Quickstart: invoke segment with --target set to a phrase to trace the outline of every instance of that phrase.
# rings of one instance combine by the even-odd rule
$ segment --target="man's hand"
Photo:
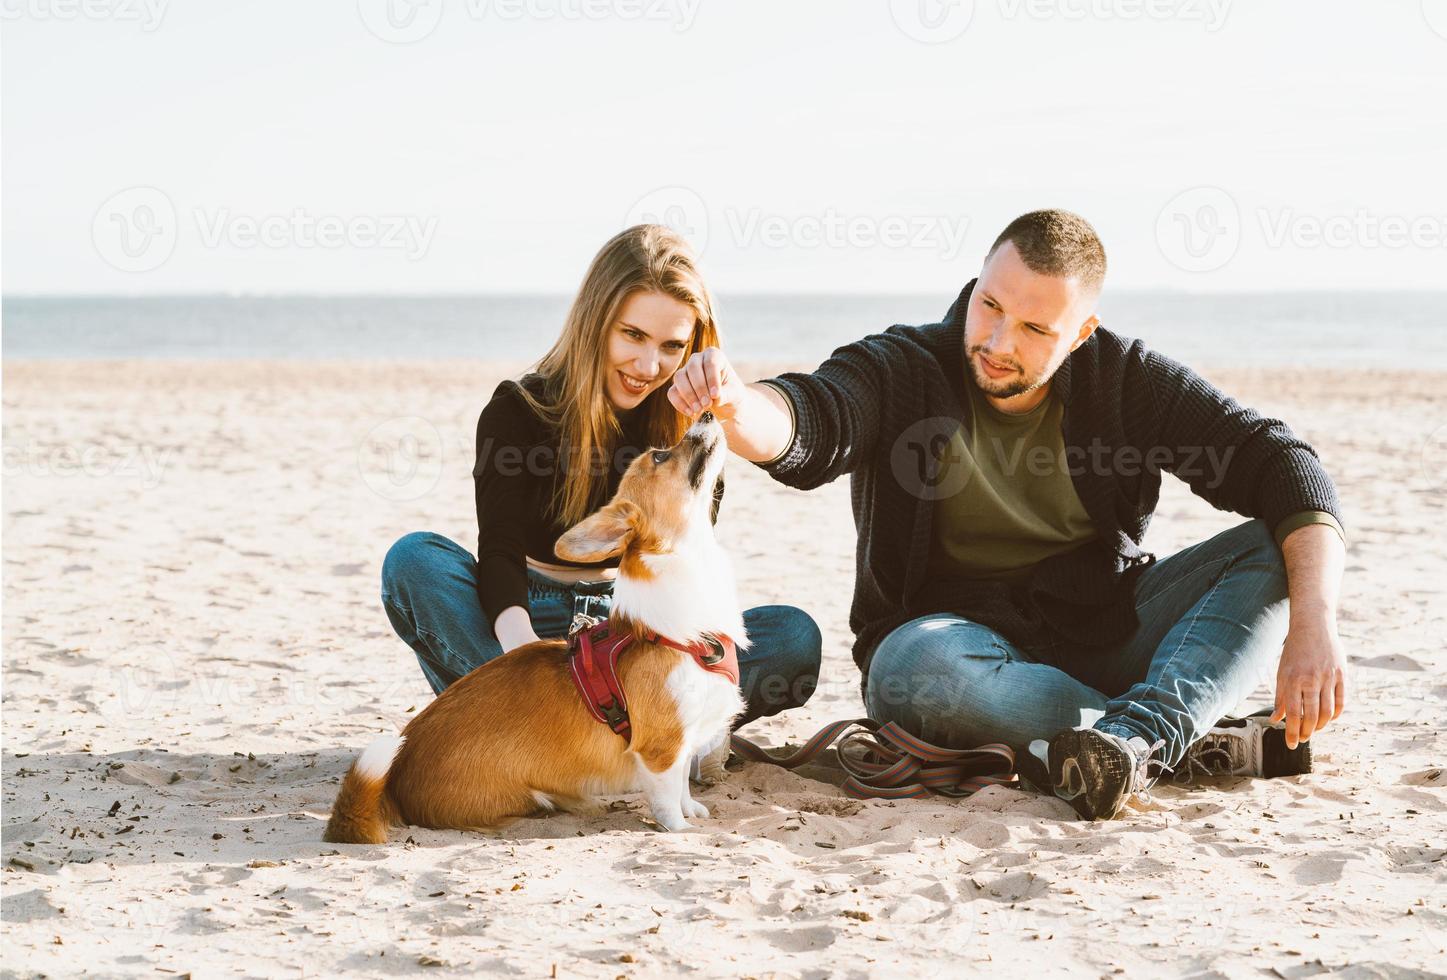
[[[771,385],[760,383],[745,385],[721,349],[710,347],[693,355],[674,375],[668,394],[669,401],[680,413],[695,418],[709,410],[721,421],[730,450],[741,457],[754,462],[763,462],[777,458],[787,447],[792,436],[792,411],[782,394]]]
[[[1346,703],[1346,663],[1336,625],[1336,613],[1345,555],[1344,543],[1335,529],[1320,523],[1303,526],[1288,534],[1281,544],[1288,582],[1290,616],[1287,635],[1278,668],[1275,709],[1270,721],[1285,720],[1286,747],[1293,749],[1341,715]]]
[[[676,371],[667,397],[679,412],[694,418],[709,410],[721,421],[732,420],[747,389],[723,352],[714,346],[692,355],[686,363]]]
[[[1346,663],[1334,623],[1324,621],[1299,627],[1293,625],[1287,635],[1277,674],[1275,708],[1271,721],[1285,720],[1286,747],[1293,749],[1341,715],[1345,706],[1347,692]]]

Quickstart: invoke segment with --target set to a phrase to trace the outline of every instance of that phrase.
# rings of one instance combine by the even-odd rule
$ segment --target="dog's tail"
[[[323,837],[325,842],[385,844],[388,829],[396,822],[396,808],[385,793],[387,776],[394,759],[404,742],[404,736],[396,734],[381,735],[369,744],[344,777]]]

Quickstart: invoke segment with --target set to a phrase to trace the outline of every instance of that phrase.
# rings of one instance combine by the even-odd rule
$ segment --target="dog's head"
[[[722,470],[726,453],[722,428],[710,413],[703,413],[673,448],[651,450],[636,457],[623,477],[616,495],[607,505],[562,535],[554,546],[557,556],[582,564],[597,563],[621,554],[620,576],[636,578],[650,577],[647,558],[687,552],[691,546],[713,543],[711,516],[714,486]]]

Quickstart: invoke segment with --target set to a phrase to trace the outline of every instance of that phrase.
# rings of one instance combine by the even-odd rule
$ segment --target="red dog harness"
[[[613,629],[611,622],[605,621],[570,635],[568,650],[573,681],[583,701],[593,716],[627,741],[632,737],[624,692],[617,675],[617,662],[620,655],[631,646],[635,638],[631,631]],[[703,640],[683,644],[649,631],[643,639],[667,646],[687,654],[703,669],[726,677],[736,685],[740,682],[736,646],[730,638],[706,636]]]

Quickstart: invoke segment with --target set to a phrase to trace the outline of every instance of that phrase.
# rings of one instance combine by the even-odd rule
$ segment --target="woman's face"
[[[655,390],[667,383],[682,361],[694,331],[696,315],[690,306],[666,294],[648,291],[638,291],[629,295],[621,307],[618,317],[609,327],[605,351],[608,367],[605,388],[609,401],[616,410],[625,411],[636,407]]]

